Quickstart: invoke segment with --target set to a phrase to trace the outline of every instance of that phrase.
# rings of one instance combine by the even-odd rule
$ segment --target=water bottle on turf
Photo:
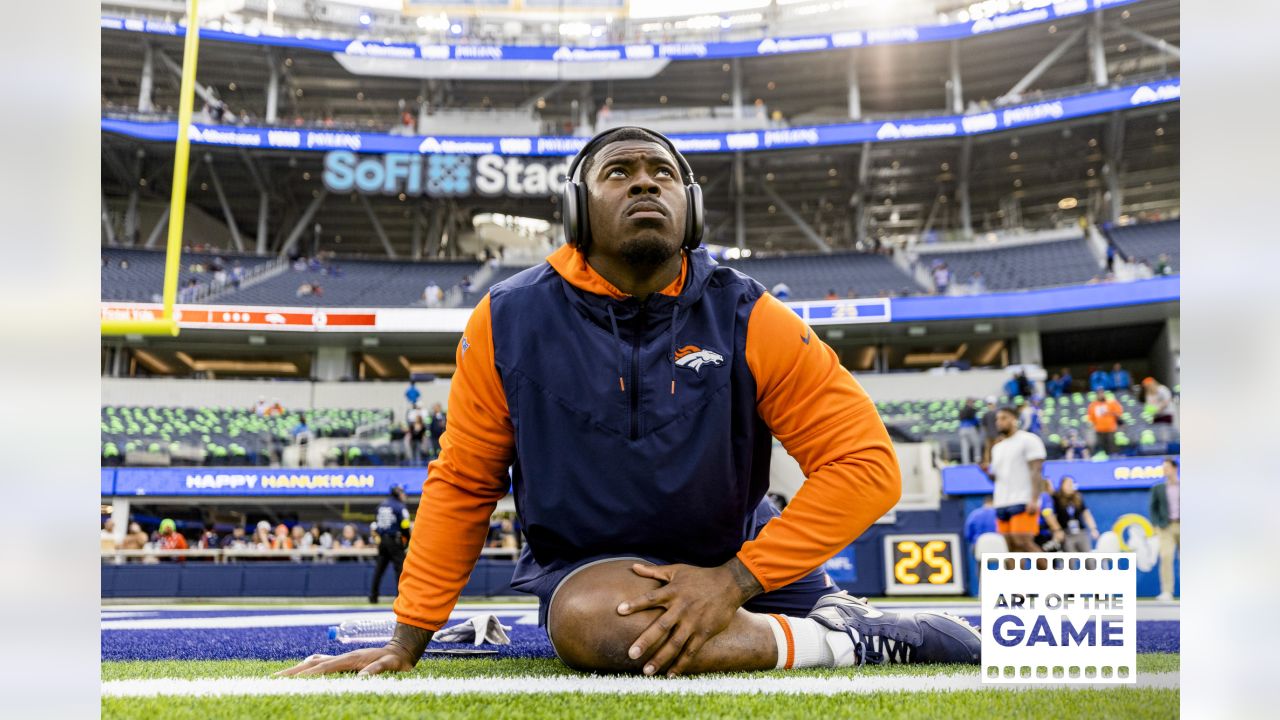
[[[328,630],[328,639],[344,644],[382,644],[391,640],[396,626],[396,620],[347,620],[336,626],[330,626]]]

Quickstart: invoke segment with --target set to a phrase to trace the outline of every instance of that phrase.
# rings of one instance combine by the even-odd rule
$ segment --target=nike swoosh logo
[[[809,344],[809,340],[811,335],[811,330],[806,333],[806,335],[802,337],[802,342],[806,344]]]
[[[863,617],[867,619],[872,619],[882,617],[884,616],[884,613],[873,608],[867,607],[863,607],[864,613]]]

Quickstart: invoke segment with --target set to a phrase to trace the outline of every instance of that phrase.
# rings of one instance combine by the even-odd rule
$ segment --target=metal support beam
[[[267,124],[275,124],[278,120],[278,111],[280,72],[276,55],[269,47],[266,52],[269,75],[266,92],[266,104],[264,117]]]
[[[1088,45],[1088,57],[1092,83],[1098,87],[1105,87],[1108,83],[1108,77],[1105,54],[1105,48],[1103,40],[1104,22],[1103,12],[1094,12],[1089,28]]]
[[[1087,29],[1082,27],[1074,31],[1065,38],[1025,75],[1007,92],[996,100],[997,105],[1017,101],[1023,92],[1028,88],[1050,67],[1063,56],[1068,49],[1084,37]]]
[[[973,140],[971,136],[966,136],[962,142],[959,163],[957,189],[956,193],[959,206],[959,219],[961,232],[965,240],[973,238],[971,203],[969,186],[972,156],[972,146]]]
[[[388,257],[392,259],[396,259],[397,255],[390,241],[369,200],[367,195],[363,194],[359,194],[360,200],[367,214],[373,229],[375,233],[381,242]]]
[[[862,116],[860,93],[860,85],[857,67],[857,49],[849,50],[847,69],[847,96],[849,118],[853,120],[860,120]]]
[[[169,57],[163,50],[155,49],[153,52],[172,73],[176,77],[181,79],[182,75],[182,67]],[[218,99],[214,96],[212,90],[204,86],[198,82],[194,82],[194,91],[198,95],[207,103],[211,105],[218,103]]]
[[[739,248],[744,248],[746,240],[745,233],[745,209],[744,205],[745,185],[744,154],[740,151],[735,153],[732,167],[733,179],[734,231],[735,245]]]
[[[761,183],[761,187],[765,193],[783,212],[810,242],[821,251],[825,253],[831,253],[832,249],[804,220],[801,216],[766,183]]]
[[[952,113],[961,115],[964,111],[963,95],[959,55],[959,42],[953,39],[950,43],[949,65],[950,71],[950,78],[947,84],[947,100]]]
[[[138,243],[139,227],[138,206],[140,198],[140,185],[136,179],[131,185],[131,189],[125,215],[124,236],[122,244],[133,246]],[[142,149],[137,149],[135,156],[134,170],[136,178],[141,178],[145,153]]]
[[[734,126],[734,130],[742,128],[740,123],[743,118],[743,95],[741,61],[739,57],[731,59],[731,99],[733,111]]]
[[[445,209],[443,200],[437,200],[430,205],[429,216],[429,222],[427,226],[427,240],[425,252],[428,258],[435,258],[439,257],[441,246]]]
[[[155,246],[158,241],[160,236],[167,226],[172,208],[172,202],[165,207],[148,237],[144,245],[145,248],[149,249]],[[186,187],[190,188],[199,168],[199,163],[191,163],[189,169],[186,183]]]
[[[1107,158],[1102,170],[1107,192],[1107,202],[1105,207],[1108,221],[1116,222],[1122,213],[1124,189],[1120,178],[1122,163],[1125,128],[1123,116],[1119,112],[1110,114],[1105,136],[1105,147]]]
[[[108,246],[115,246],[117,242],[113,219],[111,216],[108,206],[106,196],[102,194],[101,201],[101,218],[106,242]]]
[[[425,222],[422,211],[421,206],[415,206],[412,211],[411,216],[411,248],[410,246],[411,259],[416,260],[421,260],[423,252],[423,239],[422,235]]]
[[[559,81],[548,85],[525,101],[518,105],[518,109],[525,111],[531,111],[535,109],[538,99],[546,99],[558,92],[569,85],[569,81]]]
[[[328,190],[321,190],[307,207],[290,232],[283,243],[279,252],[279,257],[287,257],[297,244],[302,235],[306,230],[328,194]]]
[[[153,111],[154,57],[153,45],[149,42],[144,42],[143,64],[141,73],[137,108],[140,113],[148,113]]]
[[[270,203],[269,194],[265,191],[259,191],[259,205],[255,249],[256,255],[266,255],[268,246],[268,226]]]
[[[215,167],[211,153],[205,153],[204,159],[208,169],[214,190],[224,215],[224,219],[231,234],[233,243],[238,252],[244,252],[244,244],[232,210],[227,199]]]
[[[857,188],[854,195],[851,199],[855,204],[855,242],[859,245],[864,244],[867,238],[866,223],[866,205],[868,201],[868,184],[871,162],[871,143],[863,143],[860,153],[857,180]]]
[[[1157,50],[1180,60],[1180,48],[1162,39],[1150,35],[1141,31],[1120,25],[1114,26],[1118,31],[1128,35]]]

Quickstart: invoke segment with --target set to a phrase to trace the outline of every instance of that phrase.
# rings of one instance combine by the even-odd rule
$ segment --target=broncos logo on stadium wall
[[[701,348],[695,345],[687,345],[675,351],[673,360],[677,366],[692,370],[700,375],[700,369],[704,366],[720,366],[724,364],[724,356],[709,349]]]

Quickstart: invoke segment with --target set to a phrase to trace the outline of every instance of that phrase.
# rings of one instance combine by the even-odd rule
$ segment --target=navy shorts
[[[829,577],[823,568],[819,567],[800,579],[784,587],[756,596],[744,604],[743,608],[751,612],[801,616],[807,615],[821,597],[840,590]],[[624,554],[598,555],[581,559],[546,572],[534,579],[513,584],[513,589],[535,595],[539,598],[539,626],[546,627],[549,608],[556,591],[574,573],[590,565],[616,560],[631,560],[644,561],[659,565],[669,564],[669,560],[641,554]],[[757,524],[752,535],[753,539],[768,521],[779,513],[765,500],[757,511]]]

